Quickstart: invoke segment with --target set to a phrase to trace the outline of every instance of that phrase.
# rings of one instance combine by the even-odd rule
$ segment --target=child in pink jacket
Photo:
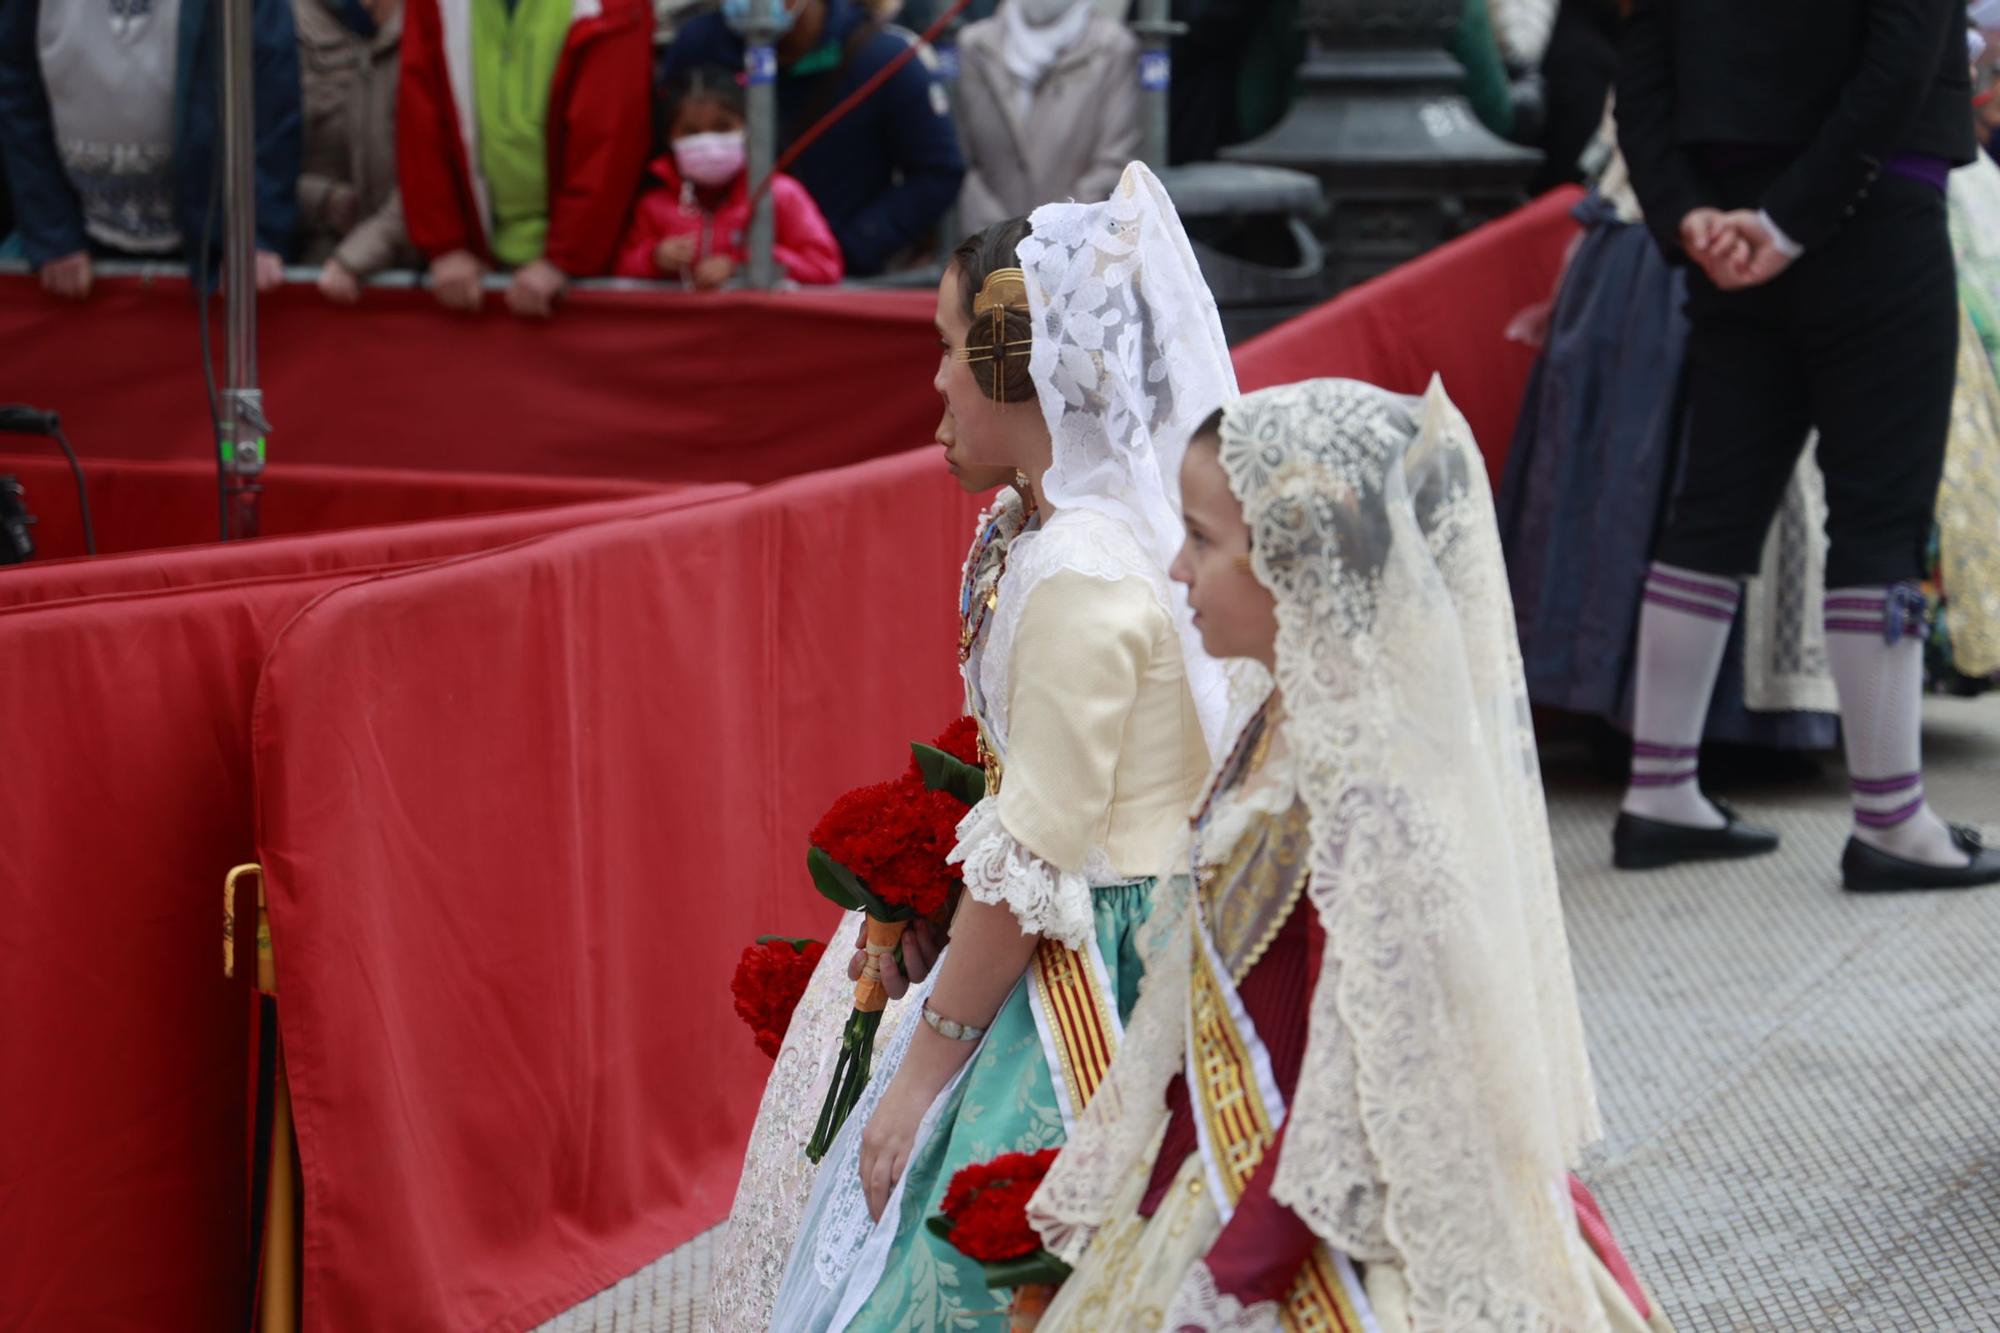
[[[750,216],[749,183],[745,163],[745,115],[743,95],[735,75],[725,70],[695,70],[675,94],[667,116],[671,151],[652,162],[650,172],[658,183],[640,197],[614,271],[621,277],[679,280],[698,290],[713,290],[729,281],[746,261]],[[775,260],[786,277],[799,284],[832,284],[844,275],[843,253],[818,207],[804,187],[789,175],[779,175],[771,185],[775,226]]]

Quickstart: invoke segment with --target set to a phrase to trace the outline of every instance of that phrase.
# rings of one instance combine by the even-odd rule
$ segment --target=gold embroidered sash
[[[1230,1217],[1283,1124],[1286,1108],[1265,1049],[1208,932],[1203,892],[1198,893],[1192,906],[1193,958],[1191,973],[1188,1072],[1199,1146],[1209,1186],[1225,1224]],[[1361,1312],[1368,1308],[1358,1274],[1349,1260],[1321,1243],[1316,1244],[1294,1280],[1281,1315],[1284,1328],[1305,1333],[1361,1333],[1372,1325]]]

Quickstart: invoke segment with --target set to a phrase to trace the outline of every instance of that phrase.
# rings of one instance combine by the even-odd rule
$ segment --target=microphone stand
[[[220,397],[219,462],[225,476],[224,541],[259,536],[261,485],[269,429],[257,380],[256,341],[256,246],[252,0],[221,0],[222,110],[225,222],[224,284],[226,297],[225,382]],[[210,257],[202,255],[199,262],[205,268]]]

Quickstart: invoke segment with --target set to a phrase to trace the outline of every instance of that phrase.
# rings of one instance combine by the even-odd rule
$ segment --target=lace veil
[[[1026,280],[1033,336],[1029,368],[1052,438],[1052,464],[1043,488],[1056,513],[1083,509],[1117,519],[1137,538],[1155,572],[1154,584],[1180,631],[1187,676],[1212,754],[1222,742],[1230,685],[1222,666],[1203,651],[1182,591],[1164,577],[1182,542],[1178,489],[1179,468],[1188,438],[1211,411],[1236,393],[1234,370],[1217,311],[1177,214],[1161,183],[1145,165],[1134,162],[1104,204],[1047,204],[1031,214],[1032,233],[1017,246]],[[1027,587],[1011,577],[1001,614],[1025,604]],[[1017,557],[1018,569],[1054,573],[1063,563]],[[1023,540],[1031,545],[1049,540],[1046,532]]]
[[[1571,1333],[1603,1327],[1563,1177],[1599,1128],[1562,919],[1517,643],[1485,469],[1466,423],[1437,384],[1419,401],[1351,381],[1321,380],[1249,394],[1226,409],[1221,460],[1252,529],[1254,573],[1278,598],[1277,682],[1285,697],[1284,727],[1312,824],[1312,897],[1328,939],[1310,1015],[1311,1041],[1289,1113],[1272,1192],[1331,1246],[1363,1262],[1394,1262],[1406,1271],[1418,1328],[1486,1333]],[[1185,1019],[1186,931],[1161,942],[1112,1075],[1034,1202],[1032,1215],[1050,1245],[1071,1258],[1083,1249],[1124,1172],[1145,1169],[1161,1119],[1160,1095],[1180,1065]]]

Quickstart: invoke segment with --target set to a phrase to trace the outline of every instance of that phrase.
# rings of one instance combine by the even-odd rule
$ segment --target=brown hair
[[[1190,436],[1190,443],[1214,440],[1219,446],[1221,433],[1225,420],[1226,408],[1220,406],[1212,412]]]
[[[1010,404],[1035,401],[1036,395],[1029,368],[1032,327],[1028,310],[1009,306],[998,324],[988,319],[975,320],[967,336],[967,351],[983,353],[967,362],[975,381],[987,398]],[[1033,232],[1027,218],[1015,218],[992,225],[961,243],[952,254],[951,265],[959,271],[963,283],[962,298],[965,315],[972,317],[974,301],[989,276],[997,270],[1019,266],[1018,244]]]

